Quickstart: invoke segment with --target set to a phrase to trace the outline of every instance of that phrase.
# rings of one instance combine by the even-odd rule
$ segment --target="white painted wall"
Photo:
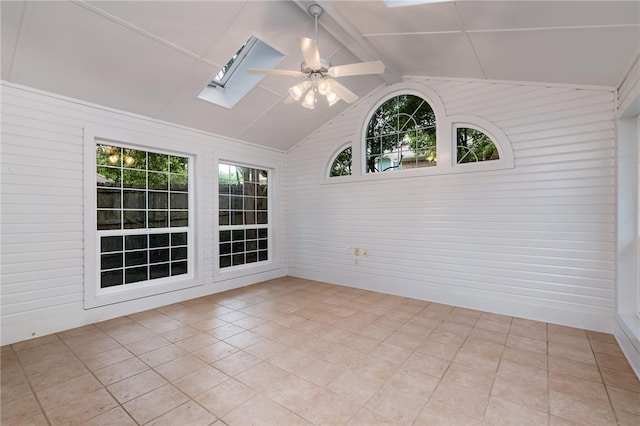
[[[322,176],[334,152],[348,141],[359,145],[366,113],[387,94],[394,91],[394,86],[380,88],[293,148],[287,157],[288,189],[288,266],[290,275],[419,298],[466,307],[607,332],[613,332],[615,308],[616,197],[615,98],[614,90],[534,85],[412,78],[413,82],[434,90],[444,105],[446,116],[471,115],[487,120],[500,128],[511,142],[515,159],[515,168],[507,170],[386,179],[342,178],[328,184]],[[368,248],[369,257],[348,255],[346,247]]]
[[[617,133],[618,143],[618,190],[617,275],[617,288],[616,321],[614,333],[620,345],[636,374],[640,377],[640,251],[639,245],[640,213],[639,197],[640,189],[640,58],[637,59],[618,89]]]
[[[285,154],[177,126],[3,82],[0,87],[1,107],[1,235],[1,344],[6,344],[196,297],[285,275],[285,217],[283,192],[277,183],[284,180]],[[196,287],[88,310],[83,309],[84,272],[83,197],[84,184],[95,185],[95,181],[85,182],[83,156],[83,129],[89,126],[96,135],[121,135],[129,141],[144,140],[147,146],[168,149],[167,140],[175,144],[174,148],[197,152],[198,175],[204,177],[197,185],[197,227],[196,276],[192,282]],[[214,184],[218,158],[274,169],[273,204],[273,262],[268,268],[247,269],[242,273],[219,274],[214,268],[214,225],[217,221],[217,203]]]

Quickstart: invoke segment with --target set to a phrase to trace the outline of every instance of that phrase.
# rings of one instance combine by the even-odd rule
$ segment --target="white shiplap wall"
[[[285,154],[177,126],[3,82],[0,94],[2,100],[1,131],[1,236],[2,248],[1,301],[2,345],[123,315],[285,275],[284,209],[277,207],[283,204],[283,191],[274,186],[274,215],[273,264],[261,272],[247,275],[214,275],[213,258],[216,252],[213,236],[217,205],[214,195],[214,178],[217,173],[217,158],[274,169],[275,182],[284,180]],[[200,156],[197,160],[203,182],[198,182],[198,224],[196,230],[201,249],[195,255],[200,274],[193,280],[196,287],[113,305],[87,310],[83,308],[84,275],[83,190],[85,184],[94,186],[96,182],[84,182],[83,130],[88,126],[97,134],[122,134],[133,140],[173,140],[177,149],[197,150]]]
[[[615,307],[615,95],[614,90],[411,78],[412,82],[429,88],[437,93],[448,115],[470,115],[480,117],[500,127],[512,144],[516,167],[506,170],[387,179],[340,179],[328,184],[322,176],[335,150],[348,141],[358,145],[366,114],[383,97],[394,90],[394,86],[380,88],[293,148],[288,154],[288,268],[291,275],[567,325],[612,332]],[[347,247],[368,248],[369,257],[349,255]]]

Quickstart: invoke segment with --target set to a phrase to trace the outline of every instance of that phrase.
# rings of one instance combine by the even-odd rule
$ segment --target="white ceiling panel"
[[[640,45],[640,27],[606,27],[586,29],[562,29],[527,31],[514,31],[507,33],[469,33],[487,78],[496,79],[548,82],[552,81],[561,83],[612,86],[621,78],[622,70],[630,65],[630,61]]]
[[[257,120],[257,122],[240,135],[240,139],[252,141],[257,144],[264,145],[277,149],[286,150],[290,148],[318,128],[327,121],[327,118],[319,114],[313,110],[306,109],[296,104],[284,104],[280,103]]]
[[[293,3],[286,1],[248,1],[244,6],[241,12],[233,22],[229,25],[224,34],[206,55],[206,59],[218,64],[224,65],[228,60],[242,45],[253,34],[264,42],[285,55],[300,55],[298,38],[303,37],[313,37],[314,28],[313,19]],[[321,31],[319,37],[321,44],[328,40]]]
[[[121,26],[74,3],[40,2],[30,5],[34,9],[24,22],[23,38],[20,42],[21,50],[16,53],[13,66],[13,81],[30,86],[134,112],[153,116],[158,107],[166,103],[196,65],[195,59]]]
[[[472,78],[484,78],[482,71],[476,59],[474,51],[465,34],[425,34],[421,35],[401,35],[368,37],[372,44],[381,51],[385,58],[397,66],[404,75],[411,75],[442,76]]]
[[[23,13],[25,9],[25,2],[5,2],[0,2],[0,13],[2,17],[2,25],[0,25],[1,45],[1,60],[2,64],[1,73],[2,79],[10,80],[10,72],[12,67],[14,54],[16,50]]]
[[[197,95],[250,36],[254,35],[285,55],[277,68],[298,70],[302,59],[298,38],[314,36],[314,22],[306,9],[315,0],[131,1],[1,1],[2,78],[12,82],[274,148],[286,150],[349,107],[342,101],[332,107],[319,103],[313,112],[295,104],[284,104],[290,86],[299,82],[299,78],[267,76],[230,110],[198,99]],[[320,55],[339,65],[381,59],[391,72],[384,75],[343,77],[339,81],[362,98],[385,82],[396,82],[402,75],[541,82],[548,84],[560,84],[616,86],[640,51],[640,1],[456,1],[390,8],[381,0],[355,1],[316,0],[327,9],[318,21]]]
[[[455,2],[448,2],[416,5],[405,7],[389,7],[381,0],[374,1],[346,1],[332,2],[345,17],[363,34],[388,34],[426,32],[433,32],[462,30],[462,24],[456,9]]]
[[[482,2],[464,1],[456,4],[467,30],[538,28],[611,25],[639,24],[640,16],[640,2],[636,1],[494,1]]]
[[[243,1],[194,1],[187,7],[177,1],[96,1],[89,4],[145,31],[200,56],[204,54],[223,33],[242,7]]]
[[[278,96],[256,87],[232,109],[228,109],[197,98],[199,94],[207,84],[214,68],[209,64],[201,63],[197,68],[189,80],[178,92],[166,108],[158,114],[157,118],[178,123],[184,125],[235,138],[239,138],[239,133],[248,126],[258,117],[280,100]]]

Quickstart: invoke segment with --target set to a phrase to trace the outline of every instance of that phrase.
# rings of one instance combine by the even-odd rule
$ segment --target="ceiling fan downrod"
[[[322,14],[324,11],[322,7],[317,4],[312,4],[308,9],[309,14],[314,18],[315,26],[315,37],[316,45],[318,42],[318,19]]]

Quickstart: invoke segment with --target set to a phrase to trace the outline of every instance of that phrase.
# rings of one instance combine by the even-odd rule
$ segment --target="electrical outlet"
[[[355,249],[354,247],[354,255],[356,256],[360,256],[360,248],[356,247]]]
[[[363,249],[363,256],[367,257],[369,254],[369,249]]]

